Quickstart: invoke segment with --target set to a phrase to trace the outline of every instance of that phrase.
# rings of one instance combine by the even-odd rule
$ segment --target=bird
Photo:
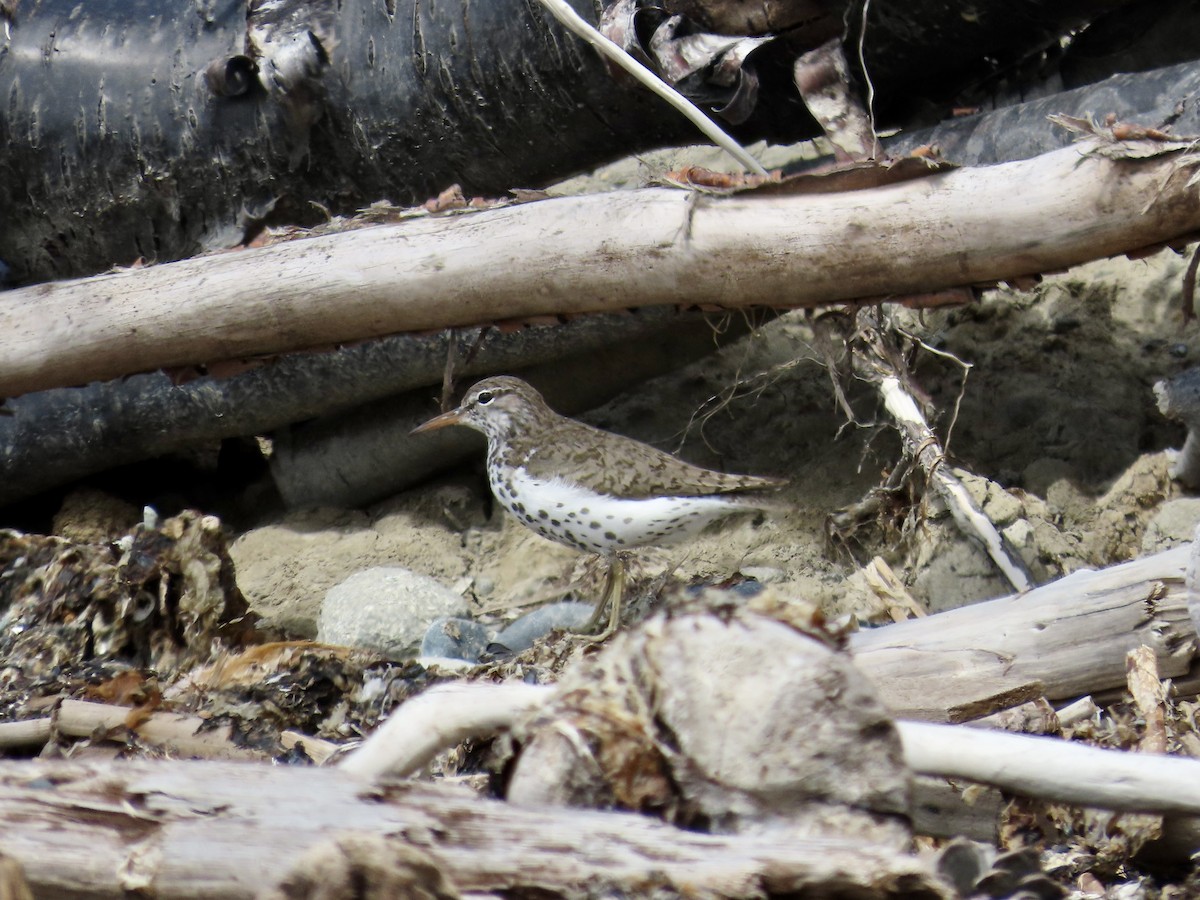
[[[624,575],[621,553],[635,548],[673,544],[695,535],[711,523],[735,513],[776,507],[763,496],[787,483],[777,478],[725,473],[692,465],[640,441],[596,428],[554,412],[535,388],[517,377],[502,375],[485,378],[469,389],[458,406],[415,427],[414,434],[459,424],[483,433],[488,445],[486,466],[489,485],[497,501],[522,524],[543,537],[587,553],[601,554],[610,562],[605,587],[589,628],[598,626],[605,605],[611,608],[608,625],[597,639],[609,636],[617,627]]]

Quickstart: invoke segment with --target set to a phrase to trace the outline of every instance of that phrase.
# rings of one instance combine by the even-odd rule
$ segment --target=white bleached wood
[[[543,705],[550,694],[549,687],[519,683],[446,683],[432,687],[401,705],[359,747],[342,758],[337,767],[354,777],[369,780],[386,773],[405,775],[418,770],[440,752],[468,738],[484,736],[509,727],[522,715]]]
[[[322,346],[392,333],[484,323],[506,318],[595,311],[661,304],[799,307],[924,292],[1050,270],[1158,243],[1200,230],[1200,210],[1177,153],[1124,161],[1087,156],[1078,145],[1028,160],[978,169],[965,168],[868,190],[795,196],[752,195],[717,198],[664,188],[554,199],[465,215],[421,219],[109,275],[8,291],[0,304],[0,397],[135,372]]]
[[[1197,634],[1187,614],[1184,575],[1191,550],[1189,545],[1099,571],[1083,570],[1021,595],[1002,598],[856,633],[849,640],[856,664],[874,681],[886,703],[898,717],[939,721],[966,721],[1041,695],[1055,702],[1126,685],[1125,654],[1143,644],[1153,649],[1161,677],[1172,678],[1188,672],[1197,648]]]
[[[976,781],[1027,797],[1119,810],[1136,810],[1200,815],[1200,760],[1090,747],[1058,738],[1012,734],[996,730],[905,721],[897,721],[906,763],[916,774]],[[435,688],[416,699],[428,701],[418,710],[413,700],[398,709],[370,739],[375,742],[365,756],[361,750],[345,758],[339,769],[368,780],[388,771],[395,776],[416,770],[438,752],[469,736],[508,727],[552,698],[552,689],[532,686],[476,683]],[[435,711],[453,724],[428,730],[422,723]],[[472,732],[472,721],[484,724]]]
[[[914,772],[989,784],[1022,796],[1114,810],[1200,814],[1200,760],[1128,751],[1099,749],[1051,737],[1012,734],[992,730],[914,722],[896,722],[904,745],[905,760]]]
[[[704,135],[728,153],[748,170],[761,176],[768,176],[767,172],[755,158],[681,93],[666,83],[617,44],[602,34],[581,16],[564,0],[537,0],[566,28],[592,46],[602,55],[622,68],[641,84],[664,100],[696,126]]]
[[[935,492],[943,498],[960,529],[967,535],[976,539],[1014,589],[1020,592],[1032,588],[1032,582],[1022,566],[1011,558],[995,526],[978,507],[962,483],[946,466],[941,443],[937,440],[912,396],[905,390],[898,376],[888,375],[879,378],[879,390],[886,408],[896,422],[909,453],[915,456],[925,471]]]
[[[637,897],[649,882],[665,890],[704,896],[761,896],[766,883],[785,893],[820,895],[827,884],[865,898],[891,896],[898,878],[918,886],[930,881],[928,863],[881,846],[850,839],[803,838],[785,830],[758,834],[712,835],[682,830],[638,814],[571,809],[522,809],[441,785],[408,784],[370,790],[342,770],[243,763],[167,761],[0,762],[0,852],[20,862],[36,897],[123,898],[139,886],[159,898],[252,898],[275,883],[310,850],[345,832],[391,836],[425,853],[463,892],[580,896],[606,892]]]
[[[262,760],[271,758],[265,751],[236,744],[229,725],[215,726],[200,717],[157,710],[144,714],[131,708],[67,698],[61,701],[51,716],[0,724],[0,748],[25,747],[44,744],[56,735],[87,738],[113,731],[113,740],[121,740],[124,733],[130,730],[141,741],[177,757],[216,759]],[[283,731],[280,742],[289,750],[301,746],[309,758],[319,765],[335,753],[339,746],[329,741],[292,731]],[[131,730],[128,724],[131,720],[135,723]]]

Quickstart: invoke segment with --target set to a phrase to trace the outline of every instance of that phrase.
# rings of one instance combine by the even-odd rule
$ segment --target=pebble
[[[426,631],[421,643],[419,654],[422,660],[437,658],[442,659],[449,659],[476,663],[494,638],[494,631],[480,623],[470,619],[454,617],[440,617],[432,622]]]
[[[463,615],[467,609],[467,601],[432,578],[401,567],[376,567],[355,573],[326,593],[319,612],[317,641],[374,650],[392,657],[411,655],[428,629],[429,623],[435,619]]]
[[[543,606],[514,621],[494,638],[494,643],[501,645],[513,653],[518,653],[532,646],[534,642],[556,628],[571,631],[579,630],[588,624],[593,616],[595,607],[590,603],[564,601]]]
[[[429,626],[421,642],[419,658],[423,664],[477,664],[486,656],[490,657],[520,653],[529,648],[539,639],[555,629],[575,631],[589,624],[595,609],[591,603],[561,602],[543,606],[519,618],[499,632],[471,619],[452,617],[437,618]]]

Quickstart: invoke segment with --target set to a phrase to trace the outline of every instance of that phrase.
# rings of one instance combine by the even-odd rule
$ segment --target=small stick
[[[56,733],[71,737],[91,737],[99,731],[127,728],[147,743],[158,746],[177,756],[262,760],[266,755],[262,751],[238,746],[233,742],[231,729],[227,726],[203,730],[208,723],[198,716],[184,715],[159,710],[151,713],[132,728],[128,723],[132,708],[67,699],[62,701],[53,716],[0,724],[0,748],[43,745]],[[336,743],[291,731],[281,734],[282,745],[289,750],[300,743],[311,759],[320,764],[339,748]]]
[[[691,121],[703,134],[733,157],[748,170],[759,176],[768,177],[768,171],[738,143],[682,94],[666,83],[614,42],[602,34],[584,19],[564,0],[538,0],[566,28],[591,45],[600,53],[624,69],[635,79],[664,100]]]
[[[977,506],[960,480],[942,464],[944,460],[941,444],[932,431],[911,395],[905,390],[898,377],[890,374],[879,378],[876,382],[886,408],[896,422],[908,451],[922,464],[933,488],[946,502],[955,521],[964,532],[976,538],[1015,590],[1023,592],[1034,586],[1032,580],[1021,563],[1009,554],[995,526]]]
[[[1126,653],[1127,684],[1135,706],[1145,723],[1143,735],[1138,743],[1139,750],[1146,753],[1163,753],[1167,751],[1168,738],[1165,719],[1166,691],[1158,673],[1157,658],[1153,648],[1143,645]]]
[[[44,745],[49,739],[53,731],[52,721],[50,717],[38,718],[4,723],[0,723],[0,749],[5,749],[29,746]]]

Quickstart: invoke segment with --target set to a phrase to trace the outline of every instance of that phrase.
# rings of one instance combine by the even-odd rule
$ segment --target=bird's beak
[[[461,423],[462,413],[460,409],[454,409],[437,416],[427,421],[413,429],[411,434],[415,434],[439,429],[448,426]]]

